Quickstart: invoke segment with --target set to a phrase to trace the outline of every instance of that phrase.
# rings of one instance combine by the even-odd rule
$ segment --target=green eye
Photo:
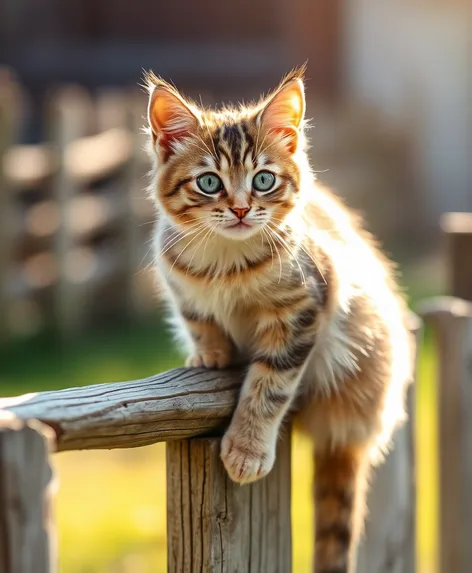
[[[258,191],[265,192],[269,191],[274,185],[276,180],[275,175],[268,171],[262,171],[254,176],[252,184],[254,189]]]
[[[213,194],[218,192],[223,189],[223,184],[220,178],[216,174],[210,173],[205,173],[197,178],[197,184],[200,190],[208,194]]]

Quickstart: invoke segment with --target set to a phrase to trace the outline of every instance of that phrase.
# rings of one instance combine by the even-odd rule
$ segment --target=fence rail
[[[5,573],[48,573],[55,570],[57,557],[54,529],[49,510],[53,488],[49,457],[53,451],[136,447],[160,441],[168,442],[167,453],[168,560],[170,573],[189,572],[237,571],[242,573],[291,572],[290,478],[290,434],[281,439],[275,468],[266,479],[242,488],[229,481],[219,459],[219,436],[229,420],[236,402],[242,376],[239,371],[213,371],[193,369],[177,369],[144,380],[99,385],[26,395],[0,400],[0,572]],[[439,361],[440,508],[439,573],[467,573],[471,565],[472,497],[469,492],[472,479],[472,395],[472,303],[453,297],[431,299],[420,308],[423,318],[433,329]],[[414,422],[413,385],[408,402],[410,422],[395,433],[393,448],[385,463],[376,470],[368,500],[369,515],[365,538],[358,555],[359,573],[414,573],[416,569],[415,534],[416,522]],[[420,335],[419,322],[411,326]]]
[[[7,398],[0,401],[0,445],[0,467],[12,467],[17,477],[47,474],[49,450],[106,449],[142,446],[159,441],[169,442],[167,450],[168,561],[170,573],[187,572],[291,573],[291,538],[290,505],[291,493],[290,432],[280,438],[276,465],[267,478],[242,488],[229,480],[219,458],[219,437],[234,410],[242,378],[240,371],[214,371],[180,368],[144,380],[90,386]],[[359,560],[364,573],[384,573],[387,561],[399,571],[414,573],[415,488],[411,422],[396,432],[394,448],[385,465],[380,468],[369,496],[370,519],[367,536],[360,550]],[[55,547],[54,534],[44,535],[38,511],[23,512],[12,500],[22,498],[31,507],[42,508],[50,489],[45,477],[39,484],[20,481],[22,489],[7,483],[3,511],[9,516],[2,534],[4,544],[17,539],[4,555],[25,554],[25,565],[18,567],[17,561],[6,562],[2,573],[34,573],[26,564],[38,550],[37,544],[27,542],[32,531],[49,566],[54,570],[56,556],[50,547]],[[31,443],[31,454],[12,461],[11,454],[17,443]],[[416,321],[411,327],[419,334],[419,325]],[[48,439],[41,437],[49,432]]]
[[[143,178],[148,168],[143,148],[142,111],[145,107],[144,95],[131,91],[104,90],[93,98],[86,90],[77,86],[68,86],[57,91],[47,99],[45,114],[45,142],[33,145],[17,144],[20,119],[25,115],[22,102],[27,98],[14,78],[0,70],[0,250],[0,334],[1,339],[21,323],[27,328],[35,323],[30,311],[26,320],[18,321],[16,309],[36,309],[36,314],[65,333],[75,333],[97,311],[96,294],[100,289],[107,289],[113,296],[100,297],[100,307],[111,305],[111,310],[126,309],[130,315],[139,313],[138,297],[143,301],[152,288],[143,289],[140,297],[135,296],[137,289],[143,285],[145,274],[139,274],[141,262],[145,259],[151,225],[145,225],[154,219],[152,204],[145,196]],[[104,251],[101,247],[104,237],[107,247]]]

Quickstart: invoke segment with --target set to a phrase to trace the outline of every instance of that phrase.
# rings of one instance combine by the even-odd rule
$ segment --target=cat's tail
[[[315,524],[316,536],[314,573],[354,573],[355,569],[356,550],[363,524],[365,509],[365,496],[367,487],[368,459],[367,450],[363,448],[346,446],[338,449],[315,450]]]

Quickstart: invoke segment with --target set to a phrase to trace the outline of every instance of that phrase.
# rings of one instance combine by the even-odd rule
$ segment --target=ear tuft
[[[259,121],[269,129],[282,134],[291,152],[294,153],[297,147],[301,127],[305,112],[305,106],[304,87],[300,69],[295,71],[285,78],[275,92],[266,102],[259,116]]]
[[[172,144],[177,142],[191,134],[198,127],[199,123],[198,110],[188,103],[183,98],[174,87],[153,75],[147,77],[149,96],[148,115],[148,119],[154,139],[165,152],[167,156],[172,153]]]

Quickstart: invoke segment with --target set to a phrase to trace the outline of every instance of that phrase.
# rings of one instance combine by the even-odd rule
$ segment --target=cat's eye
[[[273,173],[266,171],[261,171],[255,175],[253,179],[252,185],[255,190],[262,192],[266,192],[272,189],[275,183],[276,179]]]
[[[220,178],[216,174],[212,173],[205,173],[201,175],[196,179],[197,185],[202,192],[209,194],[213,194],[218,192],[223,189],[223,184]]]

